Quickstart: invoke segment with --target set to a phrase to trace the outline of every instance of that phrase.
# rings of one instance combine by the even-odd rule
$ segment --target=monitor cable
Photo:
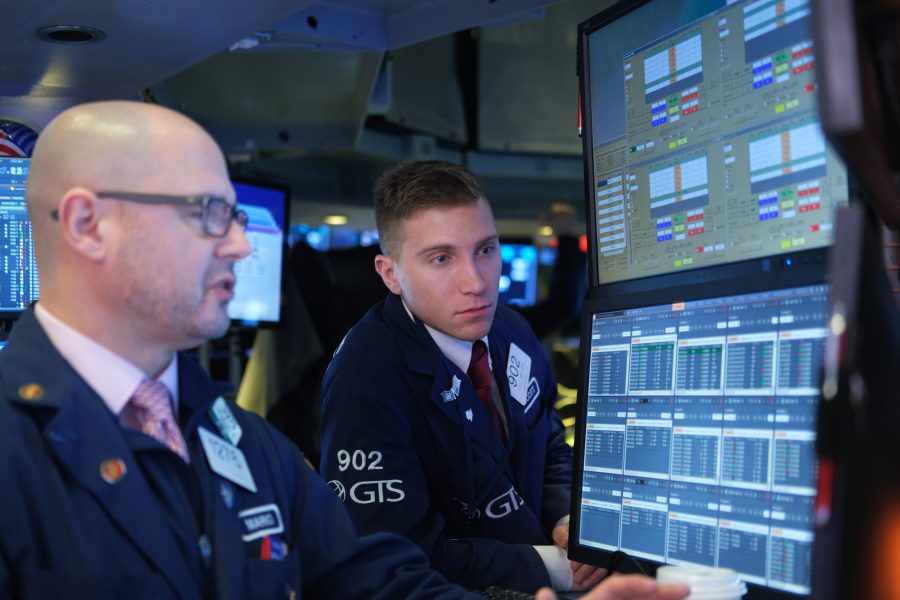
[[[611,554],[607,567],[607,574],[599,581],[603,581],[615,572],[625,572],[621,567],[623,562],[630,563],[630,568],[629,573],[636,572],[646,576],[647,572],[636,558],[622,551],[616,551]]]

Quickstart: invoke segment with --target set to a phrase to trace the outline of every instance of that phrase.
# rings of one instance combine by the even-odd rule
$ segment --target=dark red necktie
[[[502,420],[498,409],[493,400],[492,393],[492,377],[489,362],[487,347],[482,340],[476,340],[473,345],[468,374],[482,403],[490,416],[495,428],[505,443],[506,435]]]

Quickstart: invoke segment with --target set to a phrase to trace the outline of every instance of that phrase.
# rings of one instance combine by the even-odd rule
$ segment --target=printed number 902
[[[518,380],[520,372],[523,367],[522,361],[518,359],[515,355],[510,355],[507,370],[508,382],[512,388],[519,388]]]
[[[369,452],[367,456],[362,450],[356,450],[352,452],[342,449],[337,452],[338,467],[341,472],[345,471],[349,468],[359,471],[366,470],[382,470],[381,462],[382,460],[382,453],[378,451]]]

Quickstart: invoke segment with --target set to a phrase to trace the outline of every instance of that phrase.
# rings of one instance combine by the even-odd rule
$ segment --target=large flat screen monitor
[[[622,551],[653,566],[661,563],[729,567],[751,585],[751,598],[786,598],[809,593],[816,484],[815,436],[820,374],[826,336],[828,286],[823,283],[729,293],[718,283],[623,296],[588,299],[584,305],[570,549],[573,559],[605,566],[612,552]],[[732,288],[751,287],[755,282],[731,283]]]
[[[597,285],[828,246],[832,240],[833,208],[848,201],[846,169],[824,139],[817,111],[816,53],[812,43],[809,0],[628,0],[579,25],[579,68],[585,121],[583,131],[588,206],[591,234],[591,284]]]
[[[499,288],[499,301],[507,305],[530,306],[536,303],[538,290],[538,274],[539,258],[538,249],[532,244],[502,242],[500,248],[502,264]]]
[[[251,255],[235,264],[235,272],[237,279],[234,297],[228,308],[229,315],[233,321],[249,326],[272,325],[280,322],[285,243],[288,226],[288,210],[290,195],[288,188],[271,183],[241,179],[235,179],[233,183],[236,193],[238,206],[248,214],[249,218],[246,230],[246,236],[252,248]]]
[[[26,179],[30,163],[29,158],[0,157],[0,318],[15,318],[33,302],[37,300],[39,295],[39,283],[31,224],[28,218],[25,200]]]

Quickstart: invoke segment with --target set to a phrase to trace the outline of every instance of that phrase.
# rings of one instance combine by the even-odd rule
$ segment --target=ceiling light
[[[332,215],[327,215],[323,217],[323,222],[328,225],[337,226],[344,225],[348,222],[348,218],[346,215],[338,214],[334,214]]]
[[[551,236],[555,233],[554,232],[553,228],[550,226],[544,226],[539,229],[539,234],[542,236]]]
[[[41,39],[45,41],[56,43],[72,45],[80,45],[93,43],[101,41],[107,36],[102,30],[93,27],[78,25],[55,25],[39,28],[36,32],[37,36]]]

